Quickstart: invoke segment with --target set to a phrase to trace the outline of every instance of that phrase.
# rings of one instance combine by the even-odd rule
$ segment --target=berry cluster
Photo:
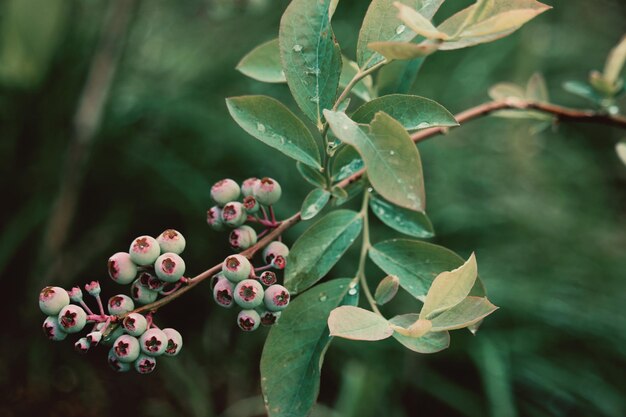
[[[276,323],[283,309],[287,307],[290,299],[289,291],[278,283],[277,273],[271,270],[283,270],[286,265],[289,248],[279,240],[270,243],[264,250],[262,256],[264,264],[255,269],[248,258],[240,254],[231,255],[225,259],[222,265],[222,271],[212,278],[211,285],[215,302],[222,307],[231,308],[236,304],[242,309],[237,316],[237,324],[244,331],[255,331],[260,324],[269,325]],[[207,222],[214,230],[221,231],[228,227],[233,228],[229,236],[229,242],[232,248],[239,251],[247,249],[256,243],[258,239],[280,225],[275,217],[273,206],[281,197],[281,188],[278,182],[270,178],[250,178],[242,182],[241,187],[232,179],[225,179],[218,182],[211,187],[211,196],[217,204],[207,211]],[[257,234],[256,230],[248,225],[243,224],[248,222],[264,226],[264,230]],[[243,202],[237,201],[243,194]]]
[[[119,284],[131,284],[131,297],[119,293],[108,300],[106,314],[100,295],[101,289],[97,280],[85,285],[85,290],[97,301],[98,313],[94,313],[84,301],[82,290],[77,286],[68,291],[59,287],[46,287],[40,292],[39,303],[41,311],[48,316],[43,323],[44,334],[50,339],[57,341],[64,340],[67,335],[80,332],[89,324],[93,324],[91,331],[74,343],[75,349],[82,354],[100,344],[111,347],[108,354],[108,363],[115,371],[125,372],[133,368],[141,374],[148,374],[156,368],[156,356],[176,356],[182,348],[182,337],[178,331],[172,328],[160,329],[154,324],[152,312],[145,315],[133,311],[136,303],[143,304],[155,301],[159,294],[166,295],[172,293],[187,281],[183,276],[186,266],[180,255],[185,247],[185,238],[178,232],[169,228],[158,237],[140,236],[133,241],[128,252],[119,252],[109,258],[108,269],[110,277]],[[173,287],[166,289],[167,284]]]

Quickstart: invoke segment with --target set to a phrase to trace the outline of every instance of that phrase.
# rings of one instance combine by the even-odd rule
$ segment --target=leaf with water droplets
[[[409,349],[416,352],[425,354],[430,353],[435,353],[445,349],[449,346],[450,339],[449,332],[446,331],[436,332],[431,331],[419,337],[413,337],[402,334],[398,332],[394,332],[393,336],[396,340]],[[419,314],[406,314],[402,315],[396,316],[388,321],[393,325],[398,326],[406,329],[419,320]]]
[[[414,297],[423,301],[435,277],[442,272],[457,268],[465,263],[462,258],[450,250],[440,246],[416,240],[402,239],[392,239],[375,244],[369,251],[369,256],[376,265],[388,274],[397,276],[400,280],[400,286],[410,293]],[[478,277],[469,295],[474,296],[485,296],[485,291],[481,281]]]
[[[283,70],[292,94],[297,104],[308,117],[321,129],[322,125],[322,110],[332,108],[336,97],[342,65],[342,59],[340,49],[334,38],[330,22],[330,14],[331,0],[292,0],[282,16],[279,32],[279,43]]]
[[[301,216],[302,220],[308,220],[314,217],[325,207],[329,200],[331,195],[329,191],[319,188],[318,188],[311,191],[305,198],[302,205],[301,212]]]
[[[391,94],[373,100],[360,106],[352,115],[352,119],[358,123],[370,123],[378,111],[383,111],[402,124],[403,127],[408,130],[415,130],[430,127],[443,127],[458,126],[458,123],[452,114],[440,104],[432,100],[420,96],[400,94]]]
[[[258,46],[242,58],[236,68],[240,72],[249,77],[259,81],[271,83],[283,83],[287,81],[281,65],[278,39],[274,39]]]
[[[319,149],[312,135],[303,122],[281,103],[275,99],[265,96],[242,96],[225,99],[229,111],[234,120],[248,133],[261,141],[294,159],[315,168],[321,168]]]
[[[377,287],[375,291],[374,297],[377,304],[382,305],[386,304],[394,298],[397,293],[399,286],[399,280],[397,276],[389,275],[381,280]]]
[[[343,113],[337,112],[325,111],[326,118],[334,134],[341,140],[355,147],[364,161],[367,169],[368,178],[375,189],[388,200],[400,206],[417,211],[424,211],[425,205],[425,195],[421,162],[418,150],[401,124],[385,113],[379,111],[369,125],[359,125]]]
[[[380,315],[368,310],[353,306],[341,306],[332,311],[328,319],[328,324],[331,335],[353,340],[375,341],[385,339],[389,337],[393,334],[393,330],[387,320]]]
[[[358,294],[348,295],[350,279],[342,278],[326,282],[312,288],[295,298],[283,312],[278,322],[271,329],[265,342],[261,359],[261,385],[269,417],[291,417],[308,415],[318,395],[320,382],[320,373],[325,353],[332,339],[327,326],[327,321],[331,311],[341,305],[356,305],[358,301]]]
[[[397,231],[410,236],[421,238],[429,238],[434,236],[434,232],[432,224],[425,213],[413,211],[396,206],[380,197],[377,193],[372,193],[370,200],[370,207],[372,212],[386,225]]]
[[[284,278],[284,284],[291,292],[296,293],[303,291],[313,285],[330,271],[356,239],[361,231],[363,220],[359,213],[348,210],[335,210],[320,219],[302,234],[296,241],[290,251],[287,261]]]

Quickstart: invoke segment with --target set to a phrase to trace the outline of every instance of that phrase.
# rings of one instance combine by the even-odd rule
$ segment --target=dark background
[[[46,283],[69,287],[99,278],[105,298],[125,291],[106,278],[106,258],[115,251],[126,250],[133,237],[173,227],[185,233],[189,246],[184,255],[190,274],[200,272],[228,255],[226,236],[209,230],[205,222],[210,184],[224,177],[272,176],[280,181],[285,195],[277,210],[281,217],[296,211],[310,187],[298,176],[293,162],[246,135],[228,116],[223,98],[240,94],[268,94],[292,104],[285,85],[267,85],[248,79],[233,69],[241,56],[258,44],[276,36],[279,18],[288,1],[256,0],[82,0],[5,0],[0,5],[0,180],[1,187],[0,274],[2,281],[0,367],[0,416],[249,416],[262,414],[258,365],[267,328],[248,335],[236,329],[234,312],[215,307],[207,283],[158,312],[158,324],[179,328],[186,344],[178,358],[159,360],[157,371],[149,376],[113,373],[106,364],[106,348],[98,348],[83,358],[72,350],[73,336],[57,344],[44,339],[40,326],[44,318],[37,307],[37,293]],[[432,240],[467,256],[475,249],[489,296],[501,309],[487,320],[476,337],[465,331],[453,331],[451,349],[428,357],[407,351],[391,341],[363,343],[336,340],[327,355],[317,416],[626,416],[626,284],[626,169],[615,156],[614,144],[626,134],[610,127],[569,124],[534,134],[534,122],[489,117],[421,144],[430,214],[438,236]],[[437,53],[425,64],[411,92],[437,100],[454,113],[487,100],[487,88],[500,81],[524,82],[537,70],[546,76],[552,101],[577,108],[589,105],[560,88],[564,80],[585,80],[590,70],[603,68],[605,56],[626,30],[626,4],[620,0],[551,0],[554,8],[504,40],[463,50]],[[357,32],[368,2],[342,0],[334,19],[334,28],[345,54],[354,59]],[[123,49],[117,55],[101,39],[101,32],[121,33]],[[333,272],[333,276],[350,276],[357,267],[352,251]],[[435,21],[470,3],[449,0]],[[415,311],[419,307],[407,297],[399,298],[400,310]],[[86,86],[91,65],[101,71],[94,86]],[[374,242],[390,235],[374,222]],[[94,113],[101,93],[106,92],[102,114]],[[304,224],[287,233],[287,241],[292,243]],[[52,215],[57,201],[68,203],[58,216]],[[77,109],[83,107],[82,122],[76,129]],[[371,267],[372,283],[384,275]],[[116,67],[109,89],[105,74]]]

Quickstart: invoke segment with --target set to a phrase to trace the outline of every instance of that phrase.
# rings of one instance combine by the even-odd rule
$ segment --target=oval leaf
[[[357,238],[362,228],[362,218],[359,213],[348,210],[336,210],[326,215],[304,232],[295,242],[289,254],[287,265],[285,271],[284,285],[292,292],[297,293],[308,288],[329,272],[332,268]]]
[[[436,316],[432,320],[433,331],[453,330],[472,326],[484,319],[484,318],[498,309],[498,307],[494,305],[485,297],[468,297],[452,308]]]
[[[367,169],[368,177],[374,189],[390,201],[400,206],[417,211],[424,211],[425,203],[425,195],[421,162],[418,150],[401,124],[388,115],[382,112],[376,114],[369,127],[359,125],[343,113],[325,110],[325,114],[330,127],[335,135],[341,140],[355,147],[364,160]]]
[[[432,321],[423,319],[419,319],[406,328],[392,325],[393,330],[401,335],[410,337],[414,338],[418,338],[423,336],[431,330],[432,326]]]
[[[399,286],[399,280],[397,276],[390,275],[381,280],[375,291],[374,297],[377,304],[382,305],[386,304],[394,298],[397,293]]]
[[[328,324],[331,336],[337,336],[348,339],[357,340],[373,341],[385,339],[389,337],[393,334],[393,330],[387,320],[380,315],[368,310],[353,306],[341,306],[332,311],[328,319]]]
[[[419,241],[404,239],[394,239],[378,243],[369,250],[369,256],[375,264],[388,274],[397,276],[400,280],[400,286],[409,292],[412,296],[423,301],[433,280],[442,272],[463,266],[464,260],[452,251],[441,246]],[[478,278],[469,295],[478,296],[485,296],[485,292],[481,282]]]
[[[331,311],[342,304],[356,304],[358,300],[358,293],[352,296],[347,294],[350,278],[333,280],[316,286],[293,300],[287,309],[283,311],[279,321],[271,329],[267,337],[261,359],[261,385],[269,417],[288,417],[308,415],[318,395],[320,382],[320,372],[325,353],[332,339],[329,334],[327,320]]]
[[[329,200],[331,195],[328,191],[323,189],[318,188],[311,191],[305,198],[302,205],[301,212],[301,218],[304,220],[308,220],[314,217],[325,207]]]
[[[418,44],[402,42],[373,42],[369,44],[369,48],[377,52],[383,56],[389,61],[398,60],[409,60],[422,57],[425,57],[437,51],[439,43],[427,42],[422,42]]]
[[[393,336],[396,340],[409,349],[416,352],[425,354],[430,353],[436,353],[449,347],[450,339],[448,331],[434,332],[431,331],[420,337],[415,337],[405,336],[397,332],[394,332]],[[388,321],[393,325],[405,328],[410,327],[412,323],[414,323],[419,320],[419,315],[415,314],[408,314],[397,316]]]
[[[360,170],[364,167],[364,163],[357,151],[353,147],[346,144],[341,144],[338,150],[332,159],[332,176],[334,181],[340,181],[352,175]]]
[[[326,185],[326,179],[324,175],[317,169],[315,169],[299,162],[296,165],[299,172],[304,179],[312,185],[316,187],[324,188]]]
[[[285,74],[282,69],[278,39],[273,39],[258,46],[242,58],[236,68],[240,72],[249,77],[263,82],[274,83],[282,83],[286,82]]]
[[[440,126],[457,126],[458,122],[450,112],[438,103],[432,100],[419,96],[399,94],[392,94],[372,100],[358,108],[352,115],[352,119],[358,123],[370,123],[373,119],[376,113],[383,111],[399,122],[406,130],[414,130]]]
[[[229,111],[234,120],[248,133],[261,141],[294,159],[315,168],[321,168],[319,150],[313,137],[303,122],[281,103],[275,99],[265,96],[242,96],[228,98],[226,102]]]
[[[392,4],[397,8],[398,12],[397,17],[408,27],[417,34],[429,39],[437,39],[444,40],[450,37],[445,33],[441,32],[431,23],[429,18],[427,18],[413,8],[405,5],[397,1]]]
[[[292,0],[282,16],[279,32],[279,43],[283,70],[292,94],[297,104],[308,117],[321,129],[322,110],[332,108],[336,97],[342,65],[342,59],[339,46],[335,41],[330,22],[330,10],[331,0]]]
[[[439,274],[432,283],[425,300],[424,305],[420,313],[420,318],[425,319],[430,318],[439,313],[447,310],[458,304],[468,296],[475,282],[478,273],[475,256],[473,252],[468,261],[458,268],[451,271],[445,271]]]
[[[372,192],[370,200],[370,207],[375,215],[386,225],[397,231],[413,237],[424,238],[429,238],[434,236],[434,232],[433,227],[429,219],[425,213],[417,212],[399,207],[389,203]]]

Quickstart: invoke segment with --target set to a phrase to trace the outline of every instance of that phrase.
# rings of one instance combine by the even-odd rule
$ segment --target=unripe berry
[[[70,303],[70,298],[68,292],[64,289],[60,287],[47,286],[40,292],[39,299],[39,306],[42,312],[47,315],[56,315],[66,306]]]
[[[81,331],[85,326],[87,317],[85,311],[80,307],[76,305],[68,305],[61,310],[58,315],[58,320],[61,327],[64,332],[69,333],[75,333]]]
[[[148,374],[154,371],[156,367],[156,358],[142,354],[134,361],[134,367],[137,372],[141,374]]]
[[[79,353],[84,354],[90,349],[90,344],[89,340],[85,337],[83,337],[78,340],[74,345],[75,350]]]
[[[260,317],[258,313],[254,310],[243,310],[239,312],[237,319],[237,323],[241,330],[246,331],[252,331],[256,330],[259,326],[260,322]]]
[[[244,197],[253,196],[254,194],[254,188],[259,179],[255,177],[251,177],[243,181],[241,187],[241,191]]]
[[[223,272],[219,272],[219,273],[213,276],[210,281],[210,286],[212,292],[218,282],[223,279],[227,279],[226,278]]]
[[[271,262],[271,266],[276,269],[283,270],[286,266],[286,260],[283,256],[277,255],[279,256],[274,257]]]
[[[100,285],[98,281],[93,281],[85,285],[85,290],[91,295],[95,297],[99,295],[101,293],[101,289]]]
[[[125,285],[131,283],[135,278],[137,274],[137,266],[133,262],[129,253],[123,252],[117,252],[108,259],[108,272],[111,279],[119,284]]]
[[[267,264],[270,264],[276,256],[281,256],[286,259],[289,253],[289,249],[287,245],[279,241],[273,241],[264,248],[262,255],[263,258]]]
[[[223,223],[231,227],[237,227],[243,224],[247,219],[247,214],[245,209],[242,203],[235,201],[233,201],[226,204],[223,208],[221,214],[222,219]]]
[[[167,335],[167,346],[164,355],[169,356],[175,356],[179,353],[183,346],[183,342],[181,334],[176,330],[172,328],[166,328],[162,330]]]
[[[67,292],[69,296],[71,301],[78,303],[82,301],[83,299],[83,295],[81,290],[80,287],[76,286]]]
[[[222,271],[226,277],[228,279],[232,282],[238,282],[248,278],[252,270],[252,266],[248,259],[241,255],[231,255],[224,260],[222,267]]]
[[[140,304],[147,304],[155,301],[158,296],[158,293],[142,285],[138,279],[133,282],[131,286],[131,296],[133,300]]]
[[[142,335],[147,329],[148,325],[146,318],[142,314],[136,313],[131,313],[122,320],[122,326],[126,331],[130,335],[138,337]]]
[[[133,310],[135,308],[133,300],[129,297],[123,294],[119,294],[112,297],[108,300],[107,307],[108,311],[110,315],[120,315]]]
[[[143,333],[139,339],[141,350],[144,354],[152,356],[157,356],[162,355],[167,347],[168,340],[166,334],[161,330],[156,328],[152,328]]]
[[[137,238],[131,243],[129,251],[130,257],[133,263],[142,266],[152,265],[156,260],[160,254],[160,247],[156,239],[150,236],[143,235]]]
[[[262,326],[263,325],[268,326],[272,325],[276,323],[280,317],[282,313],[279,311],[271,311],[264,309],[259,309],[258,312],[260,316]]]
[[[234,284],[224,277],[221,277],[215,285],[213,289],[213,296],[216,303],[222,307],[229,308],[233,306],[233,302]]]
[[[173,283],[179,281],[185,271],[185,262],[179,255],[169,252],[171,253],[165,253],[158,257],[154,265],[155,272],[159,279],[163,281]]]
[[[260,276],[259,278],[262,283],[266,286],[270,286],[276,283],[277,281],[277,277],[275,273],[271,271],[264,271]]]
[[[264,291],[262,285],[258,281],[249,279],[239,282],[236,286],[234,292],[234,300],[239,306],[245,309],[252,309],[262,304],[263,302]]]
[[[48,316],[43,323],[42,328],[44,333],[48,339],[55,341],[59,341],[64,340],[67,336],[67,334],[60,325],[57,317],[53,316]]]
[[[87,334],[86,338],[89,342],[90,346],[97,346],[100,342],[102,339],[102,333],[99,331],[94,331]]]
[[[221,231],[225,229],[225,227],[222,218],[222,210],[219,206],[214,206],[207,211],[207,222],[211,227],[213,229],[217,231]]]
[[[131,368],[131,363],[122,362],[116,355],[113,346],[108,353],[108,364],[114,371],[119,372],[128,372]]]
[[[284,287],[280,285],[272,285],[265,290],[264,299],[264,304],[267,309],[271,311],[280,311],[286,308],[289,303],[290,299],[290,294],[288,290]]]
[[[155,291],[159,291],[164,288],[165,283],[159,279],[154,275],[145,271],[140,274],[138,279],[141,285],[151,290]]]
[[[258,202],[261,204],[269,206],[274,204],[280,199],[282,192],[280,184],[276,181],[268,177],[260,179],[255,185],[254,190],[254,195]]]
[[[254,196],[250,195],[250,196],[245,197],[243,201],[243,205],[245,209],[248,214],[253,214],[259,211],[260,207],[260,205]]]
[[[232,248],[236,250],[244,250],[257,243],[257,233],[251,226],[243,225],[236,229],[231,232],[229,236],[229,242]]]
[[[113,351],[116,357],[122,362],[129,363],[134,361],[139,355],[141,351],[139,342],[137,338],[133,336],[124,334],[118,337],[115,341],[113,345]]]
[[[214,184],[211,189],[211,197],[218,205],[223,206],[229,202],[238,199],[240,195],[240,187],[234,180],[230,179],[223,179]]]
[[[167,229],[157,237],[157,241],[160,247],[161,253],[165,253],[169,252],[177,254],[181,254],[184,250],[186,245],[186,241],[183,235],[179,232],[173,229]]]

